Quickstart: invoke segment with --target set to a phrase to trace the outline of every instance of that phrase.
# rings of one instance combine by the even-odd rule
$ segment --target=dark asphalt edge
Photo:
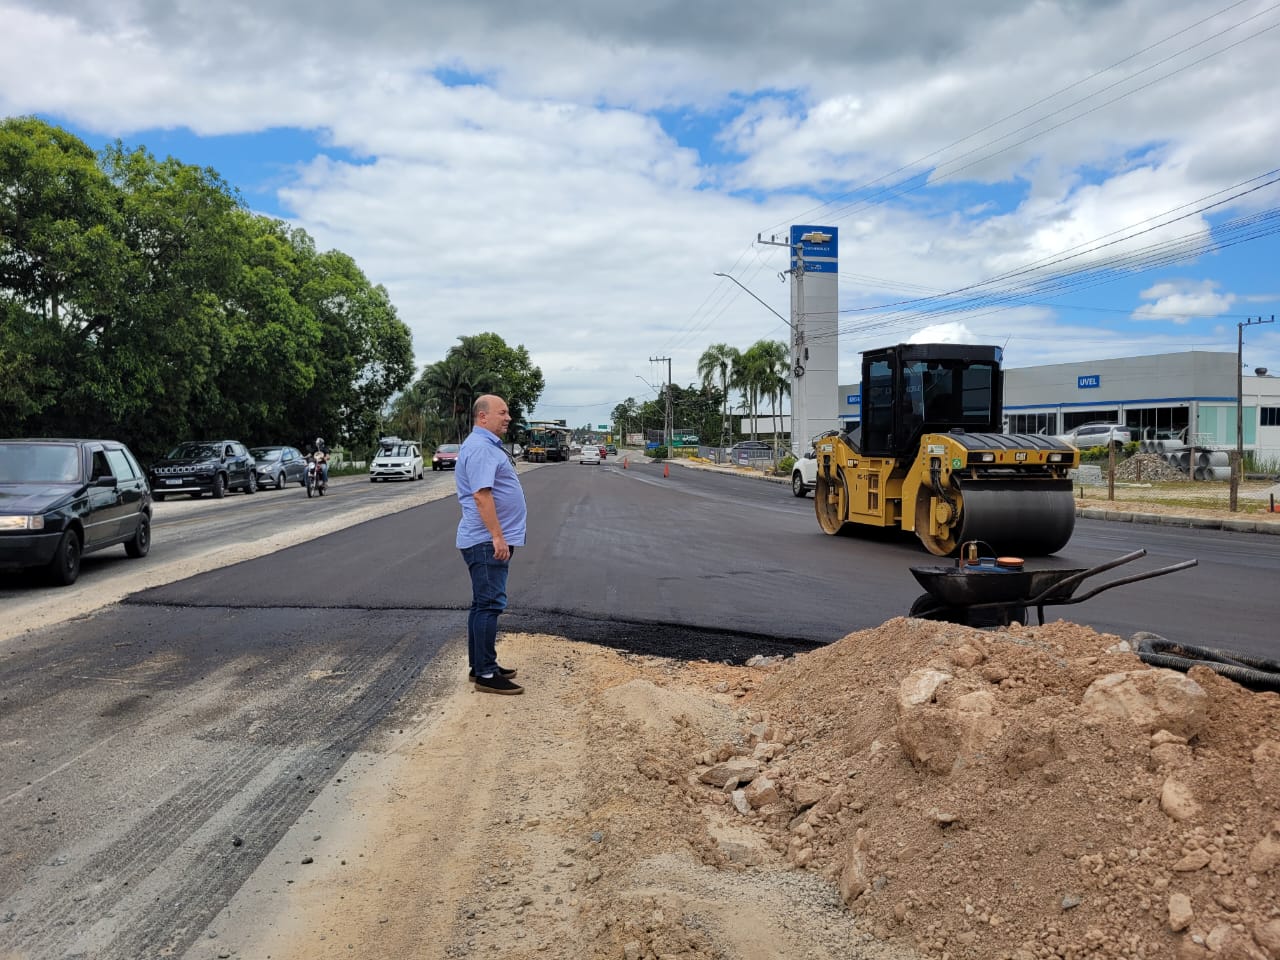
[[[1280,536],[1280,523],[1236,518],[1210,518],[1176,514],[1157,514],[1129,512],[1096,507],[1084,507],[1076,506],[1076,516],[1088,519],[1148,524],[1177,527]],[[687,468],[757,479],[790,487],[790,478],[772,476],[765,474],[746,474],[736,471],[732,472],[716,466],[687,463],[676,460],[671,461]]]
[[[787,655],[819,649],[840,637],[825,641],[739,630],[725,627],[695,625],[676,621],[590,617],[574,611],[555,608],[517,606],[504,613],[500,632],[541,633],[640,654],[661,656],[682,660],[702,659],[740,663],[755,655]],[[469,609],[469,605],[437,605],[426,607],[381,606],[362,604],[230,604],[223,602],[168,601],[125,597],[119,605],[155,608],[253,610],[315,610],[396,613],[406,615],[432,613],[460,613]]]

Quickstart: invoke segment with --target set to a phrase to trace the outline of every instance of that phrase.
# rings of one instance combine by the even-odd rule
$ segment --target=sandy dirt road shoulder
[[[507,957],[686,957],[904,958],[912,955],[872,944],[830,883],[792,867],[745,832],[737,838],[730,816],[691,801],[686,776],[667,760],[674,742],[697,750],[709,737],[728,736],[742,718],[729,691],[741,668],[638,659],[552,637],[513,634],[500,641],[502,662],[517,665],[527,694],[513,698],[478,694],[462,679],[394,757],[389,777],[366,777],[345,815],[334,809],[333,842],[317,840],[311,865],[293,868],[286,886],[280,864],[263,864],[271,878],[244,887],[270,886],[274,895],[256,915],[246,897],[232,907],[237,930],[257,932],[250,942],[223,934],[200,955],[320,960],[350,956],[437,958],[498,954]],[[280,856],[296,855],[305,846],[285,842]]]

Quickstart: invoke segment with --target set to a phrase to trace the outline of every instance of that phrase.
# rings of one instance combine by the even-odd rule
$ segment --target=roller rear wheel
[[[928,551],[933,555],[943,557],[952,555],[961,543],[954,533],[955,527],[940,527],[938,533],[932,533],[930,529],[931,512],[937,509],[946,509],[944,504],[939,508],[937,498],[922,490],[916,499],[915,530],[917,536]],[[952,490],[953,503],[961,503],[959,494]]]
[[[829,535],[838,535],[845,526],[849,513],[850,497],[847,483],[842,473],[837,471],[832,479],[822,472],[817,475],[814,495],[815,513],[821,529]]]

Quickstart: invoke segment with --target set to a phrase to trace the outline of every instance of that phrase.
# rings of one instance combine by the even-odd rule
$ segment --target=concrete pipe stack
[[[1211,467],[1216,468],[1229,466],[1229,454],[1225,451],[1201,451],[1197,453],[1197,467]]]
[[[1193,475],[1195,480],[1212,481],[1225,481],[1229,480],[1231,471],[1229,466],[1210,466],[1202,465],[1196,467]]]

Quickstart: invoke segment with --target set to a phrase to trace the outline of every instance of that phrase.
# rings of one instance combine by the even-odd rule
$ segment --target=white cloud
[[[1236,300],[1235,295],[1219,293],[1213,281],[1183,281],[1160,283],[1142,291],[1140,295],[1144,300],[1153,301],[1142,305],[1133,314],[1133,320],[1167,320],[1180,325],[1185,325],[1195,318],[1213,318],[1227,312]]]
[[[952,321],[943,323],[929,325],[911,334],[907,342],[912,344],[945,343],[957,344],[966,343],[973,343],[977,341],[975,334],[962,321]]]
[[[178,125],[206,135],[300,126],[369,161],[355,165],[322,156],[299,167],[280,199],[322,246],[339,246],[388,289],[413,332],[419,363],[434,361],[460,335],[491,329],[529,347],[548,379],[548,413],[598,419],[594,404],[647,394],[651,356],[671,356],[674,379],[691,382],[698,354],[710,343],[786,337],[775,316],[712,272],[728,271],[785,314],[784,252],[748,243],[798,220],[839,225],[842,253],[841,380],[856,378],[857,350],[905,339],[975,338],[1009,345],[1010,363],[1187,348],[1187,340],[1063,318],[1076,287],[1026,288],[1029,264],[1119,266],[1117,257],[1179,238],[1208,239],[1211,223],[1201,214],[1107,247],[1126,230],[1270,168],[1280,151],[1280,125],[1265,78],[1280,49],[1280,16],[1258,0],[1219,13],[1213,0],[1170,6],[1158,0],[915,2],[820,0],[798,11],[769,0],[609,4],[583,0],[537,5],[499,0],[372,0],[356,5],[336,0],[0,0],[0,111],[41,112],[111,136]],[[1116,304],[1115,321],[1217,316],[1266,292],[1214,282],[1221,258],[1179,268],[1183,280]],[[649,111],[662,106],[721,116],[718,144],[735,158],[723,166],[675,142]],[[1234,204],[1243,212],[1277,205],[1274,187]],[[871,182],[872,186],[824,208],[816,197]],[[440,70],[484,79],[474,86],[446,86]],[[904,177],[929,173],[929,185],[904,192]],[[1196,339],[1223,339],[1208,327]]]

